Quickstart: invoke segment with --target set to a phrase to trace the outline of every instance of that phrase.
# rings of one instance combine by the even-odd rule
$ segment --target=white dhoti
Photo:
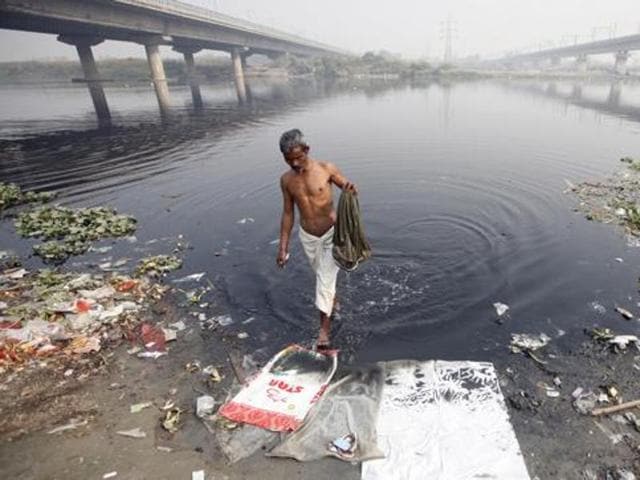
[[[318,309],[327,315],[331,315],[335,296],[337,275],[339,268],[333,258],[332,252],[334,227],[331,227],[325,234],[320,237],[312,235],[300,228],[299,235],[304,251],[316,276],[316,281],[315,304]]]

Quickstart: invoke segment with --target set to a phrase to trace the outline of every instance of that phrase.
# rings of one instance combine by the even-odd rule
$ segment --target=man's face
[[[297,173],[301,173],[307,164],[309,147],[307,146],[303,147],[297,146],[287,152],[284,156],[286,163]]]

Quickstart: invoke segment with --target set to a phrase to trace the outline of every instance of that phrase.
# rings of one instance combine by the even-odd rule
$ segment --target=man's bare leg
[[[331,320],[329,316],[323,312],[320,312],[320,329],[317,342],[317,349],[326,349],[330,347],[330,332]]]

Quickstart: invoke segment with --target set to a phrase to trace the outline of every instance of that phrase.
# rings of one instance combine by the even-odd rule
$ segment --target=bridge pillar
[[[622,85],[621,81],[616,81],[611,84],[609,92],[607,99],[607,104],[613,107],[617,107],[620,105],[620,101],[622,89]]]
[[[629,51],[620,51],[615,54],[615,64],[614,69],[616,74],[623,75],[627,75],[627,62],[630,56]]]
[[[234,72],[234,78],[238,99],[240,103],[245,103],[247,99],[246,84],[245,85],[243,66],[242,57],[240,48],[234,48],[231,52],[233,66]]]
[[[168,112],[170,107],[170,97],[166,78],[164,68],[157,43],[144,43],[151,76],[161,113],[164,114]]]
[[[104,125],[109,124],[111,119],[111,115],[95,60],[92,52],[91,47],[100,43],[105,40],[100,38],[85,36],[69,36],[61,35],[57,37],[59,41],[75,46],[79,56],[84,75],[85,80],[90,93],[99,124]]]
[[[190,86],[193,104],[195,108],[199,109],[203,107],[203,103],[199,84],[195,68],[195,63],[194,54],[198,52],[200,49],[195,47],[191,48],[181,47],[174,47],[173,49],[183,54],[186,66],[186,70],[187,80]]]
[[[576,57],[576,61],[575,66],[576,70],[580,72],[586,72],[588,69],[588,56],[583,54]]]

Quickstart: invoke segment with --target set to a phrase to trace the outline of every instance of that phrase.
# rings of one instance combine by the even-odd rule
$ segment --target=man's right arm
[[[288,190],[284,176],[281,179],[281,188],[283,196],[283,210],[281,222],[279,249],[277,259],[277,263],[280,267],[284,267],[288,259],[290,235],[294,224],[294,203],[293,198]]]

